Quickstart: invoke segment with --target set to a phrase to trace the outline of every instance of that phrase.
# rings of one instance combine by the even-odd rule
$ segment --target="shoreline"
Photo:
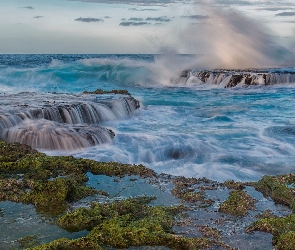
[[[71,240],[62,239],[49,243],[43,233],[35,235],[23,231],[23,236],[10,242],[12,247],[20,249],[28,248],[37,249],[57,249],[62,246],[75,249],[98,249],[104,249],[104,247],[120,248],[152,246],[165,246],[169,249],[236,249],[243,249],[243,243],[248,246],[255,245],[270,247],[272,243],[278,249],[290,249],[295,243],[292,223],[295,219],[294,213],[295,201],[294,189],[295,175],[265,176],[257,182],[242,183],[230,180],[221,183],[203,178],[196,179],[157,173],[141,165],[122,164],[114,162],[105,163],[65,156],[47,156],[28,146],[17,143],[7,143],[0,141],[0,162],[1,173],[0,188],[0,219],[7,223],[9,212],[1,205],[6,201],[10,201],[14,204],[32,204],[31,209],[37,212],[36,216],[48,218],[39,224],[48,222],[66,231],[82,233],[83,237],[76,236]],[[20,227],[21,216],[14,222],[10,221],[10,225]],[[137,211],[143,212],[134,216]],[[32,223],[28,220],[22,223]]]

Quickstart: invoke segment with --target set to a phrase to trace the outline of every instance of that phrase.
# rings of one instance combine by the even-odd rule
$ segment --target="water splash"
[[[169,38],[173,43],[168,41],[159,47],[159,51],[164,53],[168,51],[169,67],[173,70],[171,64],[179,58],[177,54],[181,53],[190,54],[197,54],[197,56],[183,63],[180,60],[178,65],[184,69],[192,68],[195,69],[217,69],[215,68],[230,69],[263,68],[277,67],[295,64],[295,56],[289,49],[277,44],[271,36],[266,34],[267,28],[258,23],[236,10],[216,8],[203,3],[197,5],[196,12],[199,13],[200,8],[209,18],[193,24],[184,24],[177,28],[173,27],[173,32],[169,30]],[[191,9],[192,13],[195,10]]]

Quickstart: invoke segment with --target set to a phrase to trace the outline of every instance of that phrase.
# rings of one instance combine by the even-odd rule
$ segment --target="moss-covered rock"
[[[271,197],[276,203],[288,206],[294,211],[295,209],[295,190],[293,186],[295,183],[295,174],[287,174],[289,175],[284,175],[272,177],[267,175],[257,182],[251,184],[256,190],[261,192],[264,196]]]
[[[24,247],[25,249],[34,247],[40,244],[38,239],[38,235],[30,235],[28,236],[27,236],[23,238],[17,240],[17,241],[23,249]]]
[[[219,208],[219,212],[221,212],[237,216],[245,216],[248,212],[248,210],[253,209],[255,203],[255,199],[253,198],[248,194],[244,191],[240,190],[235,190],[231,191],[229,196],[227,200],[223,203],[221,204]]]
[[[203,225],[205,226],[199,226],[198,228],[203,237],[215,239],[219,239],[221,237],[221,233],[215,228],[213,228],[207,225]]]
[[[180,199],[184,202],[193,203],[197,203],[198,206],[204,207],[212,205],[215,202],[209,199],[206,199],[205,194],[205,190],[209,190],[216,189],[215,184],[216,183],[205,178],[195,179],[197,178],[188,178],[181,176],[182,177],[178,177],[173,180],[174,187],[171,191],[172,194],[176,197]]]
[[[90,208],[79,208],[66,214],[59,218],[57,224],[62,228],[70,232],[86,230],[90,230],[104,221],[111,218],[128,214],[132,214],[136,218],[142,218],[147,214],[148,206],[145,205],[156,198],[143,196],[142,197],[132,198],[125,200],[114,201],[113,203],[102,204],[94,202],[92,203]]]
[[[33,149],[29,146],[23,144],[17,143],[11,143],[9,144],[5,142],[0,140],[0,162],[8,162],[12,161],[12,162],[16,161],[25,155],[30,154],[38,154],[37,150]]]
[[[241,182],[236,182],[233,180],[228,180],[224,182],[223,185],[229,189],[242,190],[245,188],[245,184]]]
[[[87,242],[91,245],[106,247],[113,247],[119,249],[124,248],[128,248],[132,246],[165,246],[174,249],[202,249],[210,247],[214,242],[204,238],[189,238],[173,234],[174,217],[179,213],[187,209],[183,206],[169,207],[158,206],[154,207],[146,205],[156,197],[141,196],[136,198],[131,198],[124,200],[120,200],[105,204],[95,203],[89,208],[79,208],[60,217],[57,223],[60,227],[69,231],[79,231],[87,229],[91,233],[82,239],[83,245]],[[46,244],[34,249],[68,249],[69,244],[76,246],[81,240],[72,241],[61,239],[61,240]],[[88,249],[83,246],[79,249]],[[52,248],[57,246],[60,248]]]
[[[151,169],[147,168],[141,164],[139,165],[123,164],[115,162],[98,162],[90,160],[82,159],[80,159],[87,167],[91,173],[98,175],[102,175],[101,174],[109,176],[114,176],[123,177],[126,175],[138,175],[143,178],[152,177],[156,177],[156,172]]]
[[[295,233],[294,231],[291,231],[281,234],[276,243],[276,250],[294,250],[295,242]]]
[[[291,214],[291,215],[281,218],[267,218],[261,219],[253,223],[247,230],[248,234],[254,231],[261,231],[265,232],[270,233],[273,235],[273,245],[274,245],[279,249],[294,249],[295,243],[295,239],[294,235],[295,229],[295,214]],[[284,243],[285,245],[286,248],[284,248]]]
[[[88,179],[86,173],[90,172],[94,174],[123,177],[126,175],[138,175],[143,178],[148,177],[156,177],[156,172],[141,165],[122,164],[113,162],[107,163],[84,159],[77,159],[71,156],[47,156],[32,149],[28,146],[16,143],[11,144],[0,141],[0,150],[3,154],[0,159],[0,201],[10,200],[16,202],[30,203],[35,205],[37,209],[42,211],[56,214],[64,212],[69,203],[80,199],[90,195],[99,194],[108,195],[105,191],[95,190],[86,186]]]
[[[82,237],[84,238],[74,239],[76,240],[71,240],[64,238],[59,239],[51,242],[50,243],[41,245],[34,248],[32,249],[37,250],[68,250],[66,249],[75,250],[103,250],[106,248],[103,248],[96,243],[96,241],[92,241],[91,239],[87,237]]]

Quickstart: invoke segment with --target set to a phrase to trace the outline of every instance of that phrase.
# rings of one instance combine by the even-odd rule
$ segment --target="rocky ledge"
[[[201,71],[187,70],[182,71],[178,79],[172,79],[172,82],[180,83],[184,84],[191,83],[196,83],[200,84],[204,83],[209,84],[218,85],[224,88],[230,88],[238,86],[243,87],[254,85],[262,85],[264,86],[280,84],[295,84],[295,71],[278,71],[272,70],[268,71],[264,70],[215,70],[209,71],[205,70]]]

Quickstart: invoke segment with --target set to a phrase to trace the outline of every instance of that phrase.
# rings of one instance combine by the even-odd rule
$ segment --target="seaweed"
[[[64,212],[68,207],[70,203],[91,195],[99,194],[108,196],[107,192],[90,188],[85,185],[88,180],[86,173],[90,172],[97,175],[102,175],[122,177],[126,175],[138,175],[143,178],[150,177],[155,177],[156,173],[152,170],[140,165],[123,164],[112,162],[107,163],[84,159],[77,159],[71,156],[48,156],[35,150],[28,146],[16,143],[12,144],[0,141],[0,150],[3,154],[0,163],[0,201],[6,200],[33,204],[37,209],[56,216]]]
[[[257,182],[253,182],[249,184],[254,187],[257,191],[261,192],[264,196],[271,197],[276,203],[288,206],[294,211],[295,209],[295,189],[293,188],[293,184],[295,184],[295,174],[289,174],[285,175],[275,176],[270,176],[266,175],[260,180]]]
[[[23,249],[24,248],[32,248],[40,244],[40,243],[38,239],[38,235],[30,235],[28,236],[27,236],[17,240],[17,241]]]
[[[276,218],[266,218],[260,219],[252,224],[251,226],[247,228],[247,233],[251,233],[254,231],[261,231],[269,233],[271,233],[273,236],[272,244],[276,246],[276,249],[282,250],[289,249],[294,249],[295,243],[295,213],[290,215],[286,217]]]
[[[181,176],[182,177],[178,177],[173,180],[174,187],[171,191],[172,194],[176,197],[182,200],[182,202],[192,203],[196,203],[201,207],[213,205],[214,201],[209,199],[207,201],[205,198],[205,191],[203,190],[209,190],[216,189],[216,183],[205,178],[195,179],[197,178],[188,178]]]
[[[139,196],[141,197],[131,198],[124,200],[118,200],[111,203],[102,204],[93,202],[90,208],[78,208],[60,217],[57,223],[60,227],[71,232],[75,231],[79,231],[87,229],[90,234],[83,238],[83,243],[88,242],[95,245],[104,247],[127,248],[133,246],[165,246],[175,250],[186,249],[201,249],[210,247],[214,242],[204,238],[189,238],[182,236],[178,236],[174,234],[172,228],[174,224],[174,218],[177,214],[187,210],[187,208],[182,206],[170,207],[159,206],[153,207],[146,204],[155,199],[155,197]],[[59,248],[52,248],[52,244],[63,244],[67,246],[71,243],[75,245],[79,243],[81,239],[72,242],[63,239],[54,243],[45,244],[36,249],[61,249]],[[79,249],[88,249],[82,247]]]
[[[235,190],[231,191],[229,196],[227,200],[223,203],[221,204],[219,208],[219,212],[221,212],[237,216],[245,216],[248,212],[248,210],[250,210],[254,209],[255,199],[253,198],[248,194],[244,191],[240,190]]]

